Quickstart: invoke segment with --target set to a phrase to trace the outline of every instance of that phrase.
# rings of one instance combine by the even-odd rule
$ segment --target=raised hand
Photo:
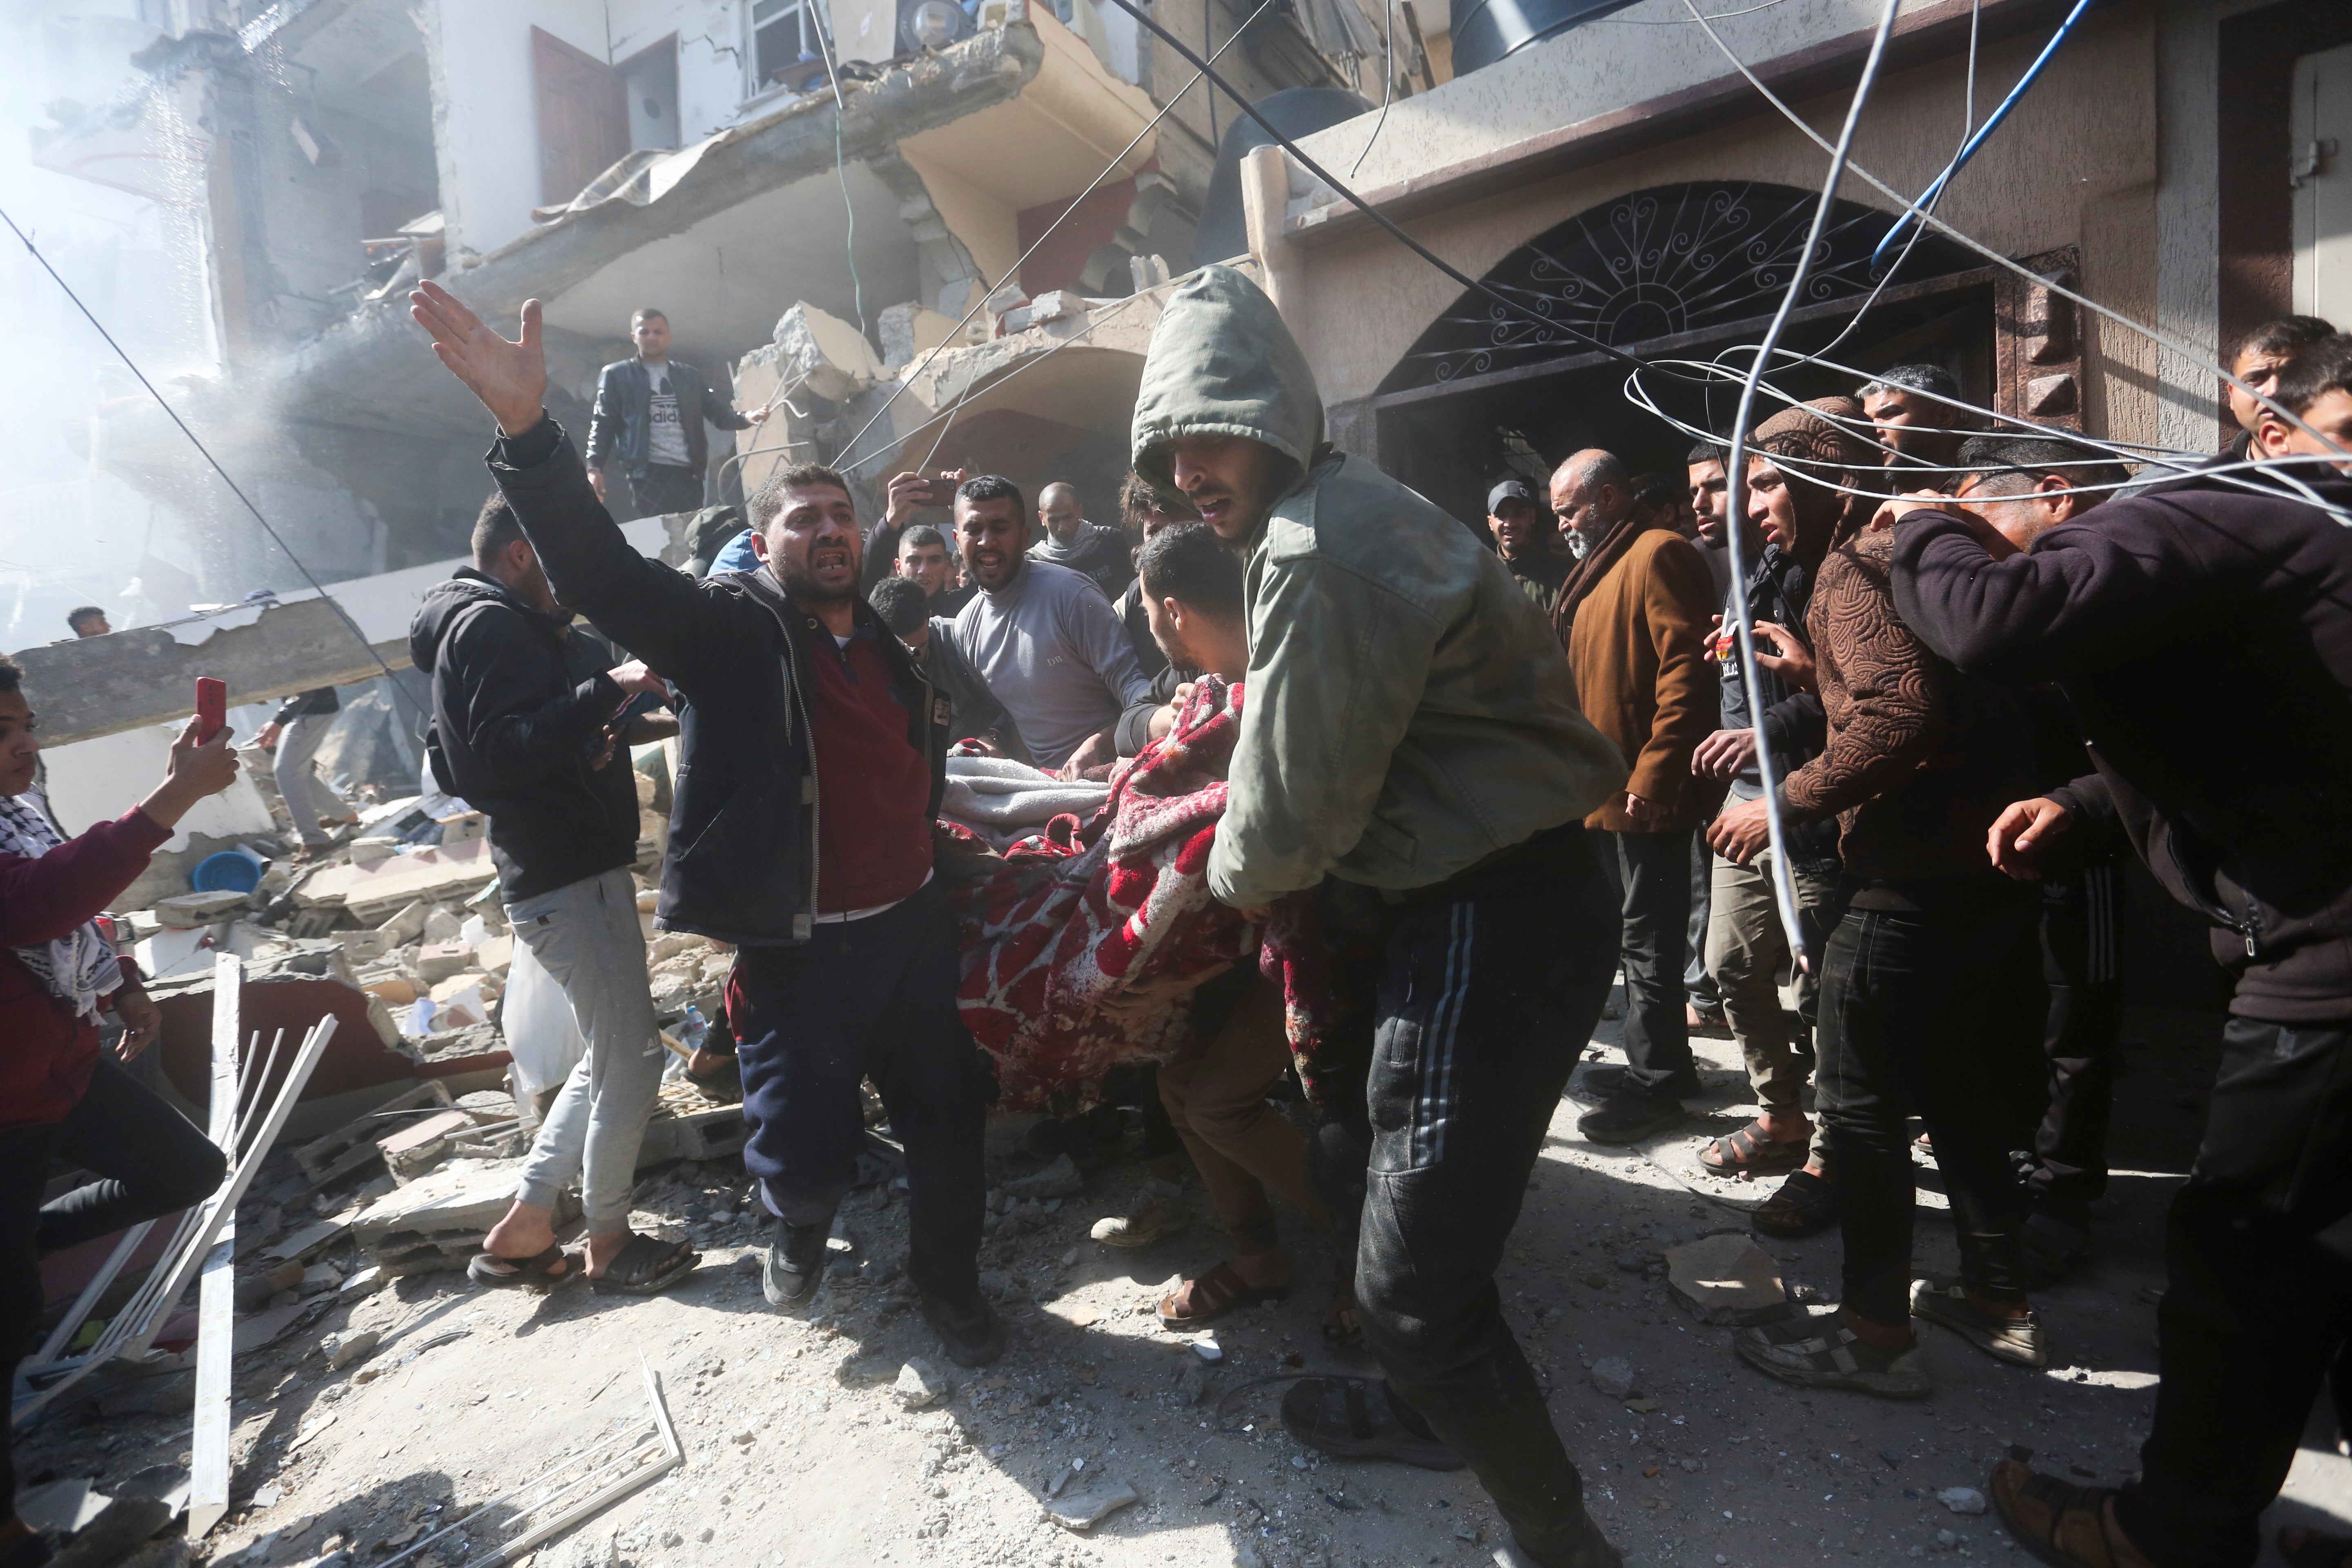
[[[427,279],[411,293],[412,315],[431,337],[436,357],[484,403],[506,436],[518,436],[533,427],[542,416],[547,378],[541,338],[541,307],[538,300],[526,300],[520,312],[520,340],[509,342],[441,285]]]

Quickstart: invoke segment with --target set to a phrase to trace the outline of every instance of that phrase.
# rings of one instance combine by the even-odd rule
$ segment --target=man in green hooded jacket
[[[1338,1113],[1318,1149],[1320,1179],[1335,1193],[1362,1181],[1355,1283],[1363,1331],[1388,1380],[1305,1379],[1285,1398],[1285,1426],[1301,1441],[1328,1453],[1474,1468],[1515,1535],[1497,1560],[1555,1568],[1611,1568],[1621,1561],[1583,1510],[1580,1486],[1526,1360],[1500,1314],[1493,1276],[1560,1094],[1604,1004],[1620,946],[1618,910],[1581,820],[1626,782],[1624,760],[1583,718],[1559,640],[1501,563],[1462,524],[1369,464],[1324,445],[1321,403],[1304,357],[1267,298],[1237,270],[1212,265],[1172,294],[1150,344],[1133,421],[1134,467],[1157,486],[1181,490],[1222,537],[1244,552],[1249,659],[1227,806],[1207,868],[1217,899],[1262,919],[1268,903],[1333,877],[1379,891],[1394,916],[1380,983],[1368,1104],[1369,1163],[1349,1173],[1331,1159]]]

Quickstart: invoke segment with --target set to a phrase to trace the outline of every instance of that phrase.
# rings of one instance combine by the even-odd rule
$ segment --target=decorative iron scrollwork
[[[1695,183],[1633,192],[1564,222],[1509,254],[1483,280],[1518,307],[1511,310],[1483,292],[1465,292],[1425,331],[1386,378],[1381,392],[1402,391],[1573,354],[1583,346],[1577,333],[1624,347],[1770,314],[1792,275],[1813,216],[1818,192],[1752,183]],[[1888,214],[1842,200],[1832,209],[1804,290],[1807,304],[1866,295],[1881,279],[1870,270],[1870,254],[1893,220]],[[1933,235],[1921,237],[1901,265],[1906,281],[1962,269],[1972,264],[1965,252]]]

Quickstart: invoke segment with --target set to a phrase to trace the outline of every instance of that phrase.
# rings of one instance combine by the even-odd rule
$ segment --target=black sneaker
[[[766,1251],[762,1278],[764,1298],[774,1307],[790,1307],[803,1304],[814,1295],[823,1277],[831,1226],[829,1221],[793,1226],[779,1219],[775,1224],[773,1239]]]
[[[928,1293],[921,1297],[920,1309],[925,1321],[938,1336],[948,1357],[962,1367],[974,1368],[992,1363],[1004,1352],[1005,1338],[1002,1323],[987,1301],[976,1292],[967,1301],[956,1302]]]
[[[1629,1088],[1609,1097],[1602,1105],[1579,1118],[1579,1132],[1591,1142],[1627,1146],[1685,1122],[1689,1116],[1678,1097],[1671,1093],[1645,1091]]]
[[[1582,1097],[1606,1100],[1626,1093],[1649,1095],[1670,1094],[1676,1098],[1694,1098],[1701,1093],[1701,1085],[1696,1072],[1670,1081],[1659,1090],[1646,1089],[1630,1080],[1628,1067],[1612,1064],[1588,1068],[1577,1084]]]

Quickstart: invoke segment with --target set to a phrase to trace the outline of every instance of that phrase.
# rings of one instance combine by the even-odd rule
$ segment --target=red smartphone
[[[195,683],[195,711],[199,723],[199,742],[209,742],[225,727],[226,720],[226,689],[225,681],[215,678],[197,678]]]

